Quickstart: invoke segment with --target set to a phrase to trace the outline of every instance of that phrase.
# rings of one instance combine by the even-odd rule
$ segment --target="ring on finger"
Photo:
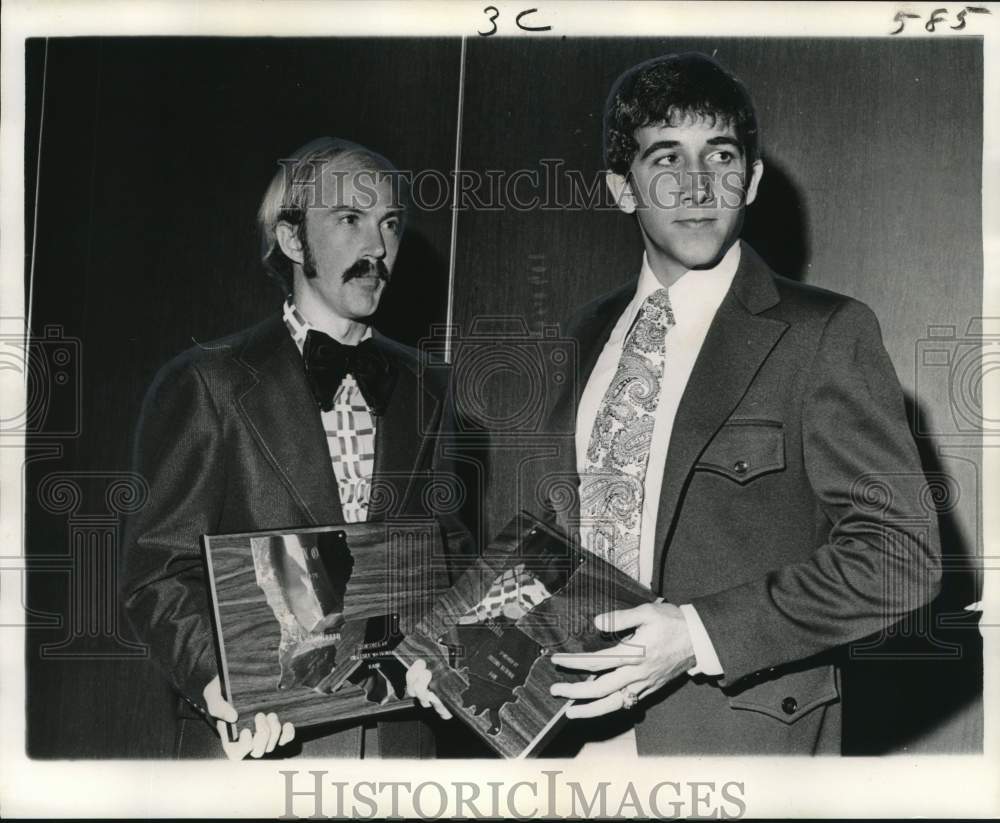
[[[638,695],[626,687],[621,690],[620,691],[623,703],[622,708],[628,710],[634,707],[638,700]]]

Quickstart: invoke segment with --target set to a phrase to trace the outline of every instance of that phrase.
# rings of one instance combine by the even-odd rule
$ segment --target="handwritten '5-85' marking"
[[[966,6],[954,16],[958,22],[954,25],[948,26],[948,29],[957,31],[965,29],[967,24],[966,18],[968,14],[991,14],[991,10],[983,7]],[[948,22],[950,11],[946,8],[937,8],[931,12],[924,25],[926,31],[932,33],[936,31],[938,24]],[[898,28],[889,34],[896,35],[902,32],[908,19],[920,19],[921,15],[916,13],[900,11],[895,14],[893,20],[899,24]]]

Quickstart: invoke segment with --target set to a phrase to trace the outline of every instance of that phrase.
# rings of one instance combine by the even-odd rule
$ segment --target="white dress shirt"
[[[368,409],[356,380],[348,373],[335,394],[333,409],[320,412],[327,440],[328,449],[338,486],[338,491],[345,522],[363,522],[367,520],[371,480],[374,464],[374,454],[377,419]],[[316,327],[300,312],[289,295],[283,307],[283,320],[301,355],[309,331]],[[363,722],[359,746],[358,757],[369,759],[381,758],[376,720],[368,719]],[[358,343],[372,337],[372,327],[368,326]],[[345,420],[356,424],[359,419],[364,420],[360,431],[349,425],[345,426]]]
[[[711,323],[732,283],[740,262],[740,245],[737,241],[715,268],[687,271],[667,290],[675,323],[666,336],[666,355],[646,473],[639,541],[639,582],[649,586],[653,576],[653,560],[655,553],[656,518],[667,455],[678,407]],[[620,316],[587,381],[576,416],[577,473],[586,469],[587,449],[600,405],[617,370],[625,340],[646,298],[661,286],[643,254],[639,283],[634,296]],[[689,602],[680,605],[695,654],[695,664],[687,674],[722,675],[722,665],[696,609]],[[607,759],[638,756],[634,727],[614,737],[585,743],[577,758]],[[584,546],[590,538],[583,527],[580,536]]]
[[[677,410],[710,325],[734,278],[740,259],[740,244],[736,242],[715,268],[704,270],[689,270],[667,290],[675,321],[665,340],[665,366],[644,482],[644,504],[641,515],[639,581],[650,586],[653,569],[656,519],[667,454]],[[577,414],[576,435],[577,471],[582,473],[586,467],[586,455],[593,427],[601,402],[616,372],[626,338],[646,298],[661,285],[644,256],[636,293],[619,318],[595,365],[582,395]],[[723,671],[713,645],[694,607],[683,603],[681,607],[695,651],[696,664],[689,674],[721,675]],[[630,741],[634,752],[634,733],[630,732],[599,744],[588,743],[581,755],[624,753]],[[584,533],[580,536],[586,546],[588,536]]]

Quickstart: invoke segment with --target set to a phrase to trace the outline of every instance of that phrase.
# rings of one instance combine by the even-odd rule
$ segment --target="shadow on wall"
[[[777,273],[794,280],[803,281],[810,263],[811,247],[807,209],[802,192],[777,160],[767,157],[763,176],[756,201],[747,209],[742,237]]]
[[[376,316],[376,326],[381,333],[415,348],[419,340],[426,336],[432,324],[446,322],[445,311],[448,288],[448,262],[417,228],[408,228],[403,238],[390,285],[386,291]]]
[[[976,570],[970,565],[977,552],[962,533],[953,511],[955,500],[948,494],[934,498],[942,546],[944,572],[941,593],[918,617],[904,623],[871,653],[852,657],[844,671],[845,702],[843,750],[846,755],[871,755],[908,752],[982,752],[983,740],[982,697],[982,639],[978,627],[978,614],[963,609],[980,598]],[[780,274],[800,282],[807,279],[811,253],[809,217],[804,194],[779,162],[768,156],[757,200],[747,211],[742,237]],[[956,482],[944,469],[939,458],[937,437],[917,434],[917,421],[924,418],[917,398],[906,395],[907,414],[925,475],[932,478],[945,476]],[[857,642],[856,647],[871,644],[871,638]]]
[[[941,539],[943,574],[941,593],[916,619],[917,631],[900,631],[878,645],[878,655],[852,660],[845,671],[844,755],[859,755],[913,752],[938,753],[977,753],[983,750],[982,688],[983,684],[983,643],[979,628],[980,612],[967,612],[964,608],[980,598],[978,572],[972,561],[977,557],[953,514],[958,495],[946,492],[933,496]],[[958,486],[957,479],[942,468],[936,437],[914,436],[925,475],[932,480],[944,477]],[[905,399],[911,429],[924,411],[916,398],[907,395]]]

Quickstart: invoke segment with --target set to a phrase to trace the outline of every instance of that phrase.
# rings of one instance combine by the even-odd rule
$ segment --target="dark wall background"
[[[26,468],[30,622],[27,651],[29,755],[36,757],[158,756],[168,753],[172,726],[169,695],[118,613],[113,594],[116,518],[134,502],[117,485],[128,466],[128,444],[141,396],[157,368],[177,351],[255,322],[277,307],[281,296],[260,273],[252,215],[278,158],[317,134],[338,134],[381,150],[402,168],[449,170],[453,164],[460,43],[440,40],[81,39],[49,41],[44,104],[41,99],[44,43],[28,43],[27,192],[33,192],[38,125],[44,113],[33,302],[33,332],[52,324],[80,343],[70,367],[81,401],[78,414],[50,414],[37,425]],[[982,54],[979,40],[478,39],[468,43],[461,166],[472,171],[539,169],[542,159],[557,160],[591,183],[600,168],[601,107],[613,78],[633,63],[670,50],[699,49],[715,54],[747,83],[759,107],[766,168],[759,201],[750,211],[745,236],[779,272],[861,298],[877,312],[889,350],[911,401],[914,426],[929,471],[946,472],[962,493],[939,503],[946,550],[957,565],[979,553],[979,438],[953,412],[954,368],[927,368],[922,353],[930,325],[946,328],[936,347],[964,353],[969,319],[981,314],[981,142]],[[611,209],[461,210],[458,221],[454,316],[460,341],[474,329],[535,346],[577,306],[638,273],[642,245],[633,221]],[[981,747],[981,653],[973,631],[938,624],[979,595],[967,568],[953,571],[925,631],[913,626],[859,654],[847,673],[848,752],[965,751]],[[414,214],[379,324],[388,333],[413,343],[445,315],[451,213],[441,208]],[[532,481],[532,438],[484,436],[485,533],[502,524]],[[481,400],[496,424],[515,419],[525,403],[524,376],[513,369],[482,375]],[[54,338],[33,348],[44,359],[60,345]]]
[[[29,754],[36,757],[143,756],[169,753],[172,731],[169,696],[116,610],[112,535],[108,529],[128,501],[107,499],[108,491],[128,468],[129,442],[142,397],[156,371],[174,354],[257,322],[280,308],[282,293],[262,274],[255,224],[256,207],[281,158],[317,135],[335,134],[377,149],[403,168],[451,170],[454,159],[460,43],[433,40],[349,41],[249,39],[82,39],[49,41],[34,286],[33,331],[56,324],[68,338],[79,338],[80,437],[44,437],[54,420],[33,441],[37,448],[50,441],[62,446],[61,454],[27,464],[28,549],[40,571],[29,577],[29,606],[66,617],[61,628],[40,625],[28,632]],[[378,321],[382,331],[411,343],[446,316],[451,219],[446,210],[414,214]],[[27,144],[35,143],[44,42],[28,43],[29,113]],[[82,618],[95,610],[105,619]]]
[[[744,236],[779,273],[854,296],[874,308],[908,400],[918,438],[927,471],[948,473],[948,491],[937,506],[949,565],[944,593],[933,609],[882,642],[858,645],[846,678],[845,745],[850,753],[978,750],[981,746],[981,653],[977,631],[964,629],[955,611],[979,598],[968,560],[981,553],[979,530],[980,438],[958,427],[952,407],[955,372],[968,383],[974,356],[957,366],[970,320],[982,314],[981,199],[982,51],[979,39],[900,42],[892,39],[595,39],[471,41],[468,50],[462,166],[468,169],[540,170],[555,158],[593,182],[601,167],[601,118],[605,97],[616,76],[633,64],[670,51],[698,50],[714,55],[744,81],[756,100],[766,167],[757,202],[749,210]],[[513,314],[544,341],[545,324],[566,320],[577,307],[638,274],[643,247],[635,221],[613,209],[545,209],[462,212],[458,223],[455,316],[465,335],[484,330],[501,338],[510,331],[498,318]],[[484,444],[487,532],[494,531],[519,507],[530,504],[537,482],[536,444],[521,425],[514,436],[491,435]],[[494,430],[529,413],[530,384],[518,368],[484,375],[479,402]],[[933,348],[952,352],[951,367],[926,367],[922,356],[931,325],[945,328]],[[527,183],[518,189],[522,199],[536,192]]]

